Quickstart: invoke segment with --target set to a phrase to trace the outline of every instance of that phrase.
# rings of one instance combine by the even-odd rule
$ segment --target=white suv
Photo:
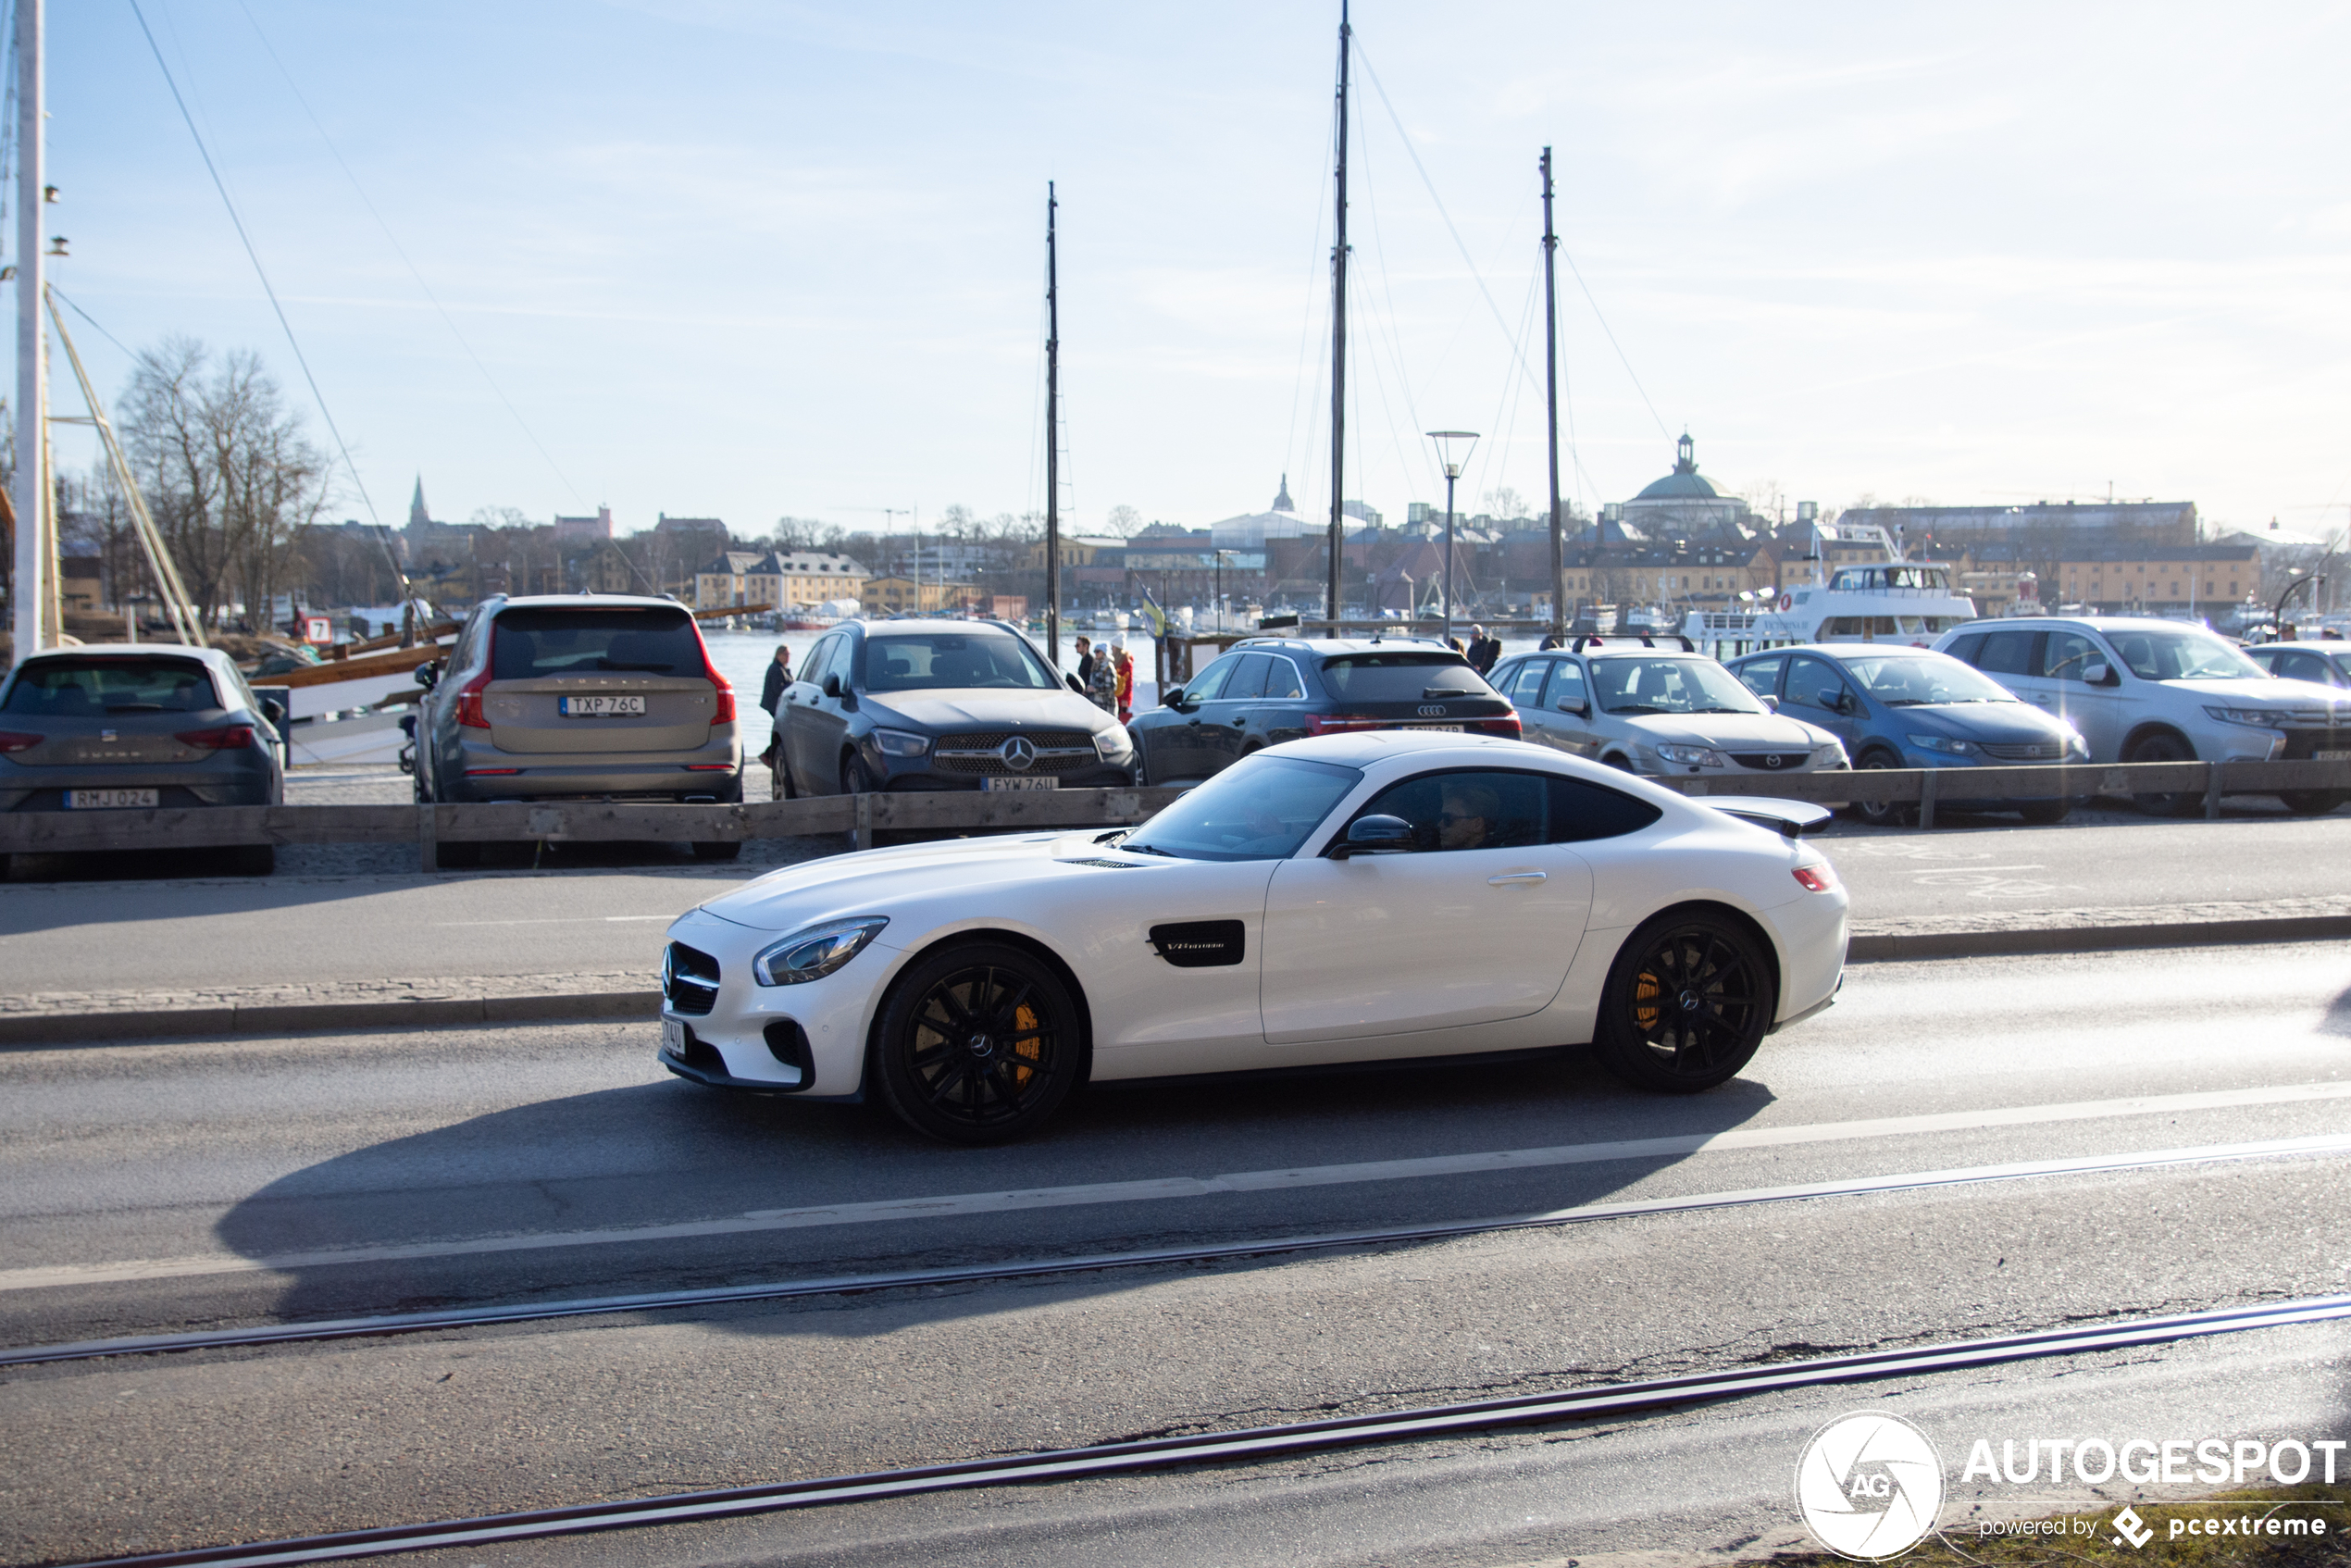
[[[2254,761],[2351,757],[2351,693],[2305,681],[2273,678],[2236,647],[2200,627],[2156,619],[2100,617],[2020,617],[1970,622],[1945,634],[1934,646],[1975,666],[2020,697],[2067,721],[2085,739],[2093,762]],[[2331,811],[2351,796],[2337,790],[2302,790],[2282,796],[2290,810],[2307,815]],[[2184,812],[2196,802],[2193,793],[2139,796],[2142,807],[2157,814]]]

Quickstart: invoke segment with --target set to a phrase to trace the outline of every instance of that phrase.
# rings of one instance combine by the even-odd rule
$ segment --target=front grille
[[[2285,746],[2282,760],[2308,760],[2320,752],[2339,752],[2351,750],[2351,728],[2340,729],[2309,728],[2287,730]]]
[[[1997,760],[2019,762],[2053,762],[2061,759],[2064,753],[2063,743],[2056,741],[1997,744],[1985,742],[1979,747],[1984,755]]]
[[[1744,767],[1766,771],[1792,771],[1801,769],[1810,760],[1811,753],[1808,749],[1792,749],[1785,752],[1731,753],[1733,761]]]
[[[716,958],[676,941],[668,946],[663,975],[665,997],[670,1010],[684,1015],[706,1015],[712,1012],[718,993],[720,967]]]
[[[977,776],[1051,775],[1072,772],[1093,765],[1100,759],[1089,734],[1081,731],[1040,730],[955,734],[939,738],[933,747],[934,765],[941,772]],[[1011,767],[999,753],[1001,746],[1017,735],[1035,750],[1031,765],[1025,769]]]

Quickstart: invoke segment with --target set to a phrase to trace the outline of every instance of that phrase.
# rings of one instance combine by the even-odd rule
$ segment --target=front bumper
[[[879,1000],[904,955],[876,941],[833,974],[803,984],[768,987],[757,984],[751,965],[756,953],[784,932],[756,930],[696,910],[672,923],[666,937],[710,960],[719,971],[715,988],[673,980],[663,1001],[662,1022],[680,1024],[691,1043],[684,1055],[660,1051],[661,1064],[678,1076],[716,1086],[819,1100],[856,1099],[861,1096],[865,1040]]]
[[[890,792],[972,791],[986,789],[989,778],[1019,778],[1017,774],[984,775],[942,772],[931,767],[927,757],[888,758],[889,769],[881,778],[881,789]],[[1052,778],[1055,789],[1132,788],[1138,783],[1138,770],[1132,764],[1118,765],[1096,763],[1061,773],[1039,776]]]

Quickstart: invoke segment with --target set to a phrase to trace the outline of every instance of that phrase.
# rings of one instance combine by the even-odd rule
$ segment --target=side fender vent
[[[1162,924],[1150,928],[1149,938],[1159,956],[1175,966],[1187,968],[1239,965],[1245,959],[1245,927],[1242,920],[1225,920]]]

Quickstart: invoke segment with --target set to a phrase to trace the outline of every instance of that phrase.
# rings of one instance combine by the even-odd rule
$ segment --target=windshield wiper
[[[1156,855],[1167,858],[1185,858],[1175,854],[1171,852],[1150,844],[1135,843],[1121,843],[1117,847],[1127,852]]]
[[[599,657],[598,666],[601,670],[613,671],[631,671],[650,673],[671,673],[677,666],[672,663],[630,663],[616,662]]]
[[[1931,700],[1912,698],[1880,698],[1879,701],[1887,706],[1933,705]]]
[[[1611,706],[1604,710],[1611,714],[1653,715],[1667,712],[1668,710],[1652,706],[1633,704],[1622,706]]]
[[[110,714],[138,712],[159,712],[168,711],[161,703],[107,703],[104,710]]]
[[[1759,710],[1742,707],[1723,706],[1709,706],[1686,710],[1693,713],[1718,714],[1753,714]]]

